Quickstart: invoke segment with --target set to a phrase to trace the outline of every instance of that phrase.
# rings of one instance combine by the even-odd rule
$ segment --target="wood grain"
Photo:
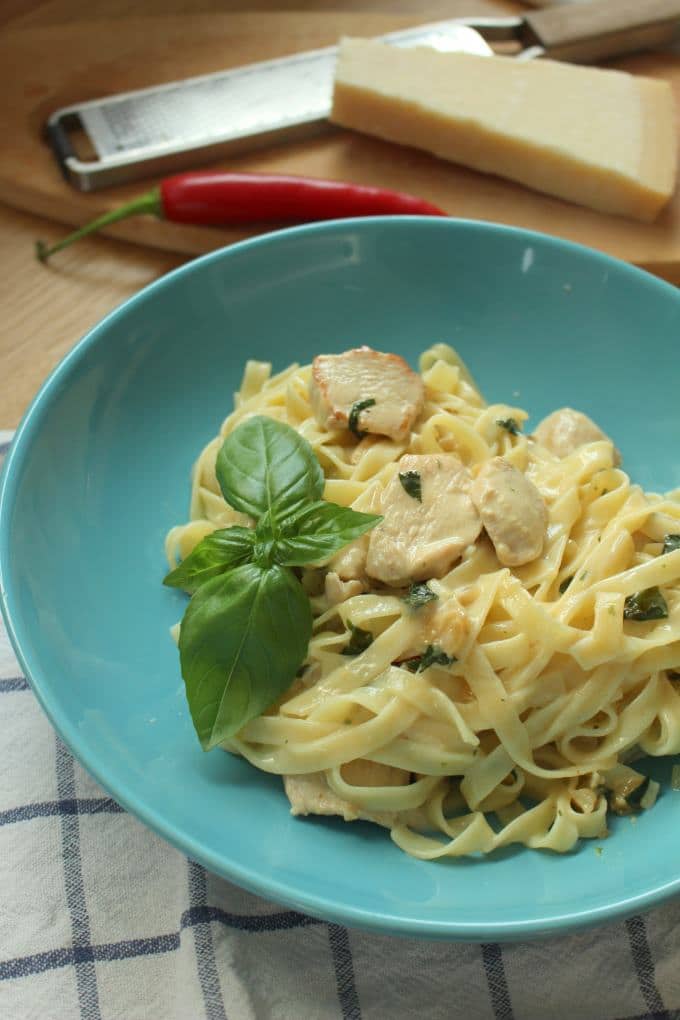
[[[390,5],[350,3],[340,11],[329,3],[297,5],[270,2],[253,7],[243,4],[148,3],[141,5],[118,0],[94,2],[83,15],[80,1],[45,3],[22,17],[13,19],[0,44],[0,82],[7,97],[5,143],[0,154],[0,200],[69,225],[81,224],[140,192],[139,183],[85,196],[62,181],[40,131],[49,112],[67,103],[327,44],[344,33],[370,35],[422,21],[468,12],[487,14],[519,9],[518,5],[465,2]],[[391,187],[420,194],[457,216],[512,224],[550,233],[594,247],[644,267],[651,266],[673,279],[680,276],[680,192],[655,224],[644,224],[587,210],[531,191],[498,178],[469,171],[418,152],[340,130],[330,136],[232,159],[229,166],[242,169],[306,174]],[[146,245],[195,255],[258,232],[239,229],[209,229],[166,223],[145,217],[110,227],[107,234]],[[669,79],[676,90],[680,109],[680,61],[674,53],[631,57],[617,65],[639,73]]]
[[[64,252],[58,264],[43,267],[33,256],[33,243],[40,234],[48,240],[57,239],[60,230],[37,217],[0,207],[0,307],[2,311],[2,327],[0,331],[0,428],[15,427],[30,401],[47,375],[85,332],[110,311],[144,286],[184,261],[184,257],[103,238],[84,241],[80,248]]]
[[[45,197],[41,215],[30,215],[0,205],[0,306],[3,312],[0,333],[0,427],[15,427],[47,375],[87,330],[128,297],[184,261],[189,256],[100,237],[82,242],[46,267],[38,263],[33,254],[36,238],[55,242],[64,232],[58,221],[73,194],[62,183],[40,139],[41,118],[64,94],[64,69],[54,48],[66,36],[75,40],[76,56],[72,50],[74,87],[78,86],[78,62],[87,59],[105,73],[113,67],[106,50],[108,26],[113,24],[120,44],[143,55],[145,44],[161,52],[169,36],[153,41],[166,19],[190,13],[209,35],[211,18],[241,11],[259,15],[259,28],[252,26],[249,44],[252,52],[268,11],[322,12],[328,10],[336,26],[338,15],[335,0],[296,0],[292,3],[221,0],[0,0],[1,49],[5,55],[17,48],[10,67],[0,66],[0,76],[4,81],[18,73],[0,113],[4,144],[11,132],[25,130],[23,118],[28,116],[31,142],[12,169],[13,184],[20,189],[44,171],[59,187]],[[395,22],[395,14],[412,21],[450,17],[461,4],[447,0],[397,0],[389,3],[378,0],[342,0],[346,11],[380,15],[382,25]],[[239,35],[228,33],[220,42],[225,58],[238,63]],[[183,45],[164,55],[168,77],[174,77],[173,66],[182,67]],[[99,25],[93,36],[98,43],[91,54],[77,42],[93,38],[92,25]],[[198,252],[204,242],[197,230],[193,243]],[[22,69],[20,53],[35,62]],[[318,18],[311,37],[316,42],[321,25]],[[224,243],[221,234],[212,243]],[[143,72],[143,58],[136,73]],[[329,25],[327,39],[335,29]],[[139,37],[140,20],[144,38]]]
[[[41,132],[47,117],[55,108],[77,101],[330,44],[346,33],[373,35],[441,16],[441,3],[432,11],[424,5],[421,13],[392,14],[349,11],[308,12],[266,11],[192,13],[136,14],[118,18],[103,18],[101,7],[83,17],[38,26],[31,17],[14,19],[0,41],[0,83],[5,91],[5,128],[0,158],[0,199],[15,207],[39,213],[69,225],[80,224],[140,192],[137,184],[87,196],[63,181]],[[325,146],[322,141],[276,149],[231,163],[247,169],[269,169],[378,183],[382,167],[372,167],[370,144],[356,166],[348,167],[342,151],[338,159],[338,134]],[[242,230],[208,231],[145,218],[107,229],[109,235],[194,255],[255,233]],[[470,9],[486,15],[509,9],[477,0],[468,4],[451,0],[449,16]],[[410,173],[407,159],[399,176],[402,182]],[[350,144],[350,157],[356,156],[356,145]]]
[[[41,194],[38,216],[0,206],[0,308],[0,427],[15,427],[45,377],[86,331],[121,302],[195,253],[229,241],[228,232],[181,228],[182,242],[160,233],[156,245],[181,248],[183,255],[150,246],[147,223],[129,224],[133,245],[103,237],[85,240],[45,268],[33,258],[34,240],[56,241],[64,231],[61,222],[78,222],[116,201],[123,193],[81,197],[62,183],[40,138],[40,126],[47,111],[68,98],[82,98],[81,87],[88,79],[96,89],[116,90],[116,54],[127,53],[126,80],[148,85],[161,70],[169,79],[192,71],[192,46],[209,45],[215,67],[268,56],[299,44],[304,47],[327,42],[353,22],[380,31],[417,21],[453,17],[465,10],[514,10],[518,5],[431,0],[345,0],[339,12],[337,0],[309,0],[242,2],[231,0],[0,0],[0,78],[6,87],[1,120],[4,144],[11,136],[10,162],[0,153],[0,193],[31,209],[34,194]],[[304,160],[309,173],[331,168],[335,176],[399,186],[426,174],[434,190],[434,200],[448,188],[451,169],[410,150],[402,150],[349,135],[304,147]],[[544,224],[553,233],[581,232],[596,247],[611,244],[657,273],[679,283],[676,235],[680,232],[674,207],[667,222],[634,232],[625,221],[603,224],[605,218],[581,212],[554,199],[546,201]],[[473,210],[481,219],[495,219],[510,195],[520,218],[536,218],[530,194],[489,178],[474,200]],[[260,154],[256,163],[261,169],[295,166],[302,152]],[[673,75],[675,58],[640,58],[637,70]],[[462,171],[451,203],[469,202],[476,175]],[[70,65],[59,53],[58,44],[71,40]],[[285,34],[288,15],[296,26],[292,39]],[[182,39],[188,12],[195,27]],[[148,68],[143,57],[147,52],[155,56]]]

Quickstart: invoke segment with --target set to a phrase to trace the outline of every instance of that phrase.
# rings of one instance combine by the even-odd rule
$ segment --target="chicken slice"
[[[346,546],[331,560],[329,565],[342,581],[360,580],[365,575],[369,536],[366,534],[352,541]]]
[[[313,361],[310,397],[314,414],[321,427],[329,429],[346,429],[354,425],[354,432],[383,435],[395,440],[402,440],[407,437],[414,423],[422,411],[424,403],[424,387],[421,377],[398,355],[381,353],[365,346],[339,355],[319,355]],[[357,408],[354,416],[357,421],[349,421],[353,408]],[[358,404],[370,401],[363,409],[358,410]]]
[[[341,816],[345,821],[366,820],[388,827],[395,824],[397,813],[389,811],[366,811],[348,802],[329,789],[323,771],[314,773],[283,776],[284,789],[291,805],[291,814],[295,816],[312,814],[329,816],[334,815]],[[388,786],[407,785],[410,781],[410,774],[403,770],[362,760],[346,763],[342,768],[342,775],[345,780],[355,786]]]
[[[472,485],[471,495],[500,562],[507,566],[519,566],[537,558],[543,550],[547,523],[547,510],[541,494],[522,472],[502,457],[496,457],[484,463]]]
[[[291,814],[296,815],[316,814],[321,815],[340,815],[346,821],[357,820],[360,816],[359,810],[339,797],[328,788],[323,771],[305,774],[283,776],[284,789],[291,805]]]
[[[380,511],[385,519],[370,532],[366,570],[370,576],[392,586],[402,586],[410,582],[443,577],[467,546],[475,542],[481,530],[480,516],[470,497],[471,477],[463,463],[455,455],[409,455],[398,460],[398,472],[383,491]],[[399,475],[418,481],[420,499],[408,492]]]
[[[596,423],[586,415],[569,407],[565,407],[552,413],[542,420],[534,431],[534,438],[559,458],[563,458],[569,455],[582,445],[598,441],[613,442],[599,427]],[[621,463],[621,455],[614,446],[614,466]]]

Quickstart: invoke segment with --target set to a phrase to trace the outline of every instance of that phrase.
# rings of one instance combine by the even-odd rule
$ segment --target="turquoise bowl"
[[[386,933],[447,939],[498,940],[553,934],[640,911],[680,890],[680,794],[670,789],[670,760],[654,762],[653,772],[664,783],[658,804],[636,821],[617,819],[599,854],[592,840],[565,856],[515,847],[488,858],[429,863],[411,859],[395,847],[386,832],[363,823],[291,818],[280,781],[221,751],[201,752],[186,707],[176,651],[167,631],[183,612],[184,596],[162,587],[165,531],[188,514],[190,464],[229,411],[245,358],[269,359],[277,367],[365,343],[404,355],[415,365],[419,351],[437,340],[450,342],[463,354],[489,400],[517,403],[537,418],[566,403],[590,413],[619,444],[628,472],[645,487],[660,492],[680,485],[680,414],[678,409],[680,293],[662,281],[594,251],[520,229],[444,219],[378,218],[312,225],[270,234],[197,259],[155,283],[118,308],[79,342],[47,380],[21,424],[4,469],[0,494],[0,564],[3,613],[17,654],[47,715],[79,760],[120,803],[183,852],[242,887],[316,916]]]

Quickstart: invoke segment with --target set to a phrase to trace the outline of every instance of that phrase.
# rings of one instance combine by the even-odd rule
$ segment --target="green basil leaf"
[[[680,534],[672,534],[672,533],[665,536],[663,545],[662,554],[666,554],[680,549]]]
[[[327,559],[347,544],[365,533],[383,519],[378,515],[368,514],[320,500],[310,505],[293,517],[282,522],[274,553],[277,562],[283,565],[296,566]]]
[[[375,406],[376,402],[374,398],[369,398],[355,402],[351,407],[348,418],[348,429],[359,439],[363,438],[367,433],[359,429],[359,416],[362,411],[370,407]]]
[[[504,429],[513,435],[521,435],[521,428],[517,421],[514,418],[510,417],[509,418],[496,420],[496,424]]]
[[[203,584],[190,601],[181,624],[179,641],[180,659],[191,715],[202,746],[207,751],[236,733],[251,719],[261,714],[288,688],[306,655],[312,627],[312,618],[309,600],[291,571],[275,565],[267,570],[248,562]]]
[[[573,575],[566,577],[562,580],[559,586],[559,593],[562,594],[568,589],[573,579]]]
[[[342,649],[341,654],[347,656],[356,656],[366,650],[373,642],[373,635],[369,632],[349,622],[349,626],[351,635],[350,639],[346,646]]]
[[[668,614],[667,604],[663,595],[658,587],[652,587],[628,596],[625,600],[623,613],[624,619],[638,621],[646,621],[667,618]]]
[[[454,657],[448,656],[439,646],[429,644],[422,655],[414,657],[410,659],[402,661],[399,665],[413,673],[419,673],[433,665],[438,665],[447,666],[458,660]]]
[[[274,530],[279,519],[294,513],[309,502],[320,499],[324,485],[323,472],[310,444],[292,427],[264,416],[252,416],[227,436],[217,456],[216,475],[227,503],[234,508],[256,518],[268,513]]]
[[[253,557],[254,562],[264,569],[270,566],[275,562],[275,550],[276,546],[275,533],[271,520],[271,515],[266,512],[257,523],[255,530],[255,543]]]
[[[422,503],[422,486],[420,473],[416,471],[408,471],[398,474],[399,480],[405,492],[413,498]]]
[[[204,582],[252,559],[254,554],[255,536],[252,530],[243,527],[235,526],[227,529],[217,530],[202,539],[182,562],[164,578],[163,583],[168,586],[181,588],[192,594]]]
[[[438,598],[437,594],[430,588],[426,582],[412,583],[407,595],[403,599],[410,607],[416,609]]]

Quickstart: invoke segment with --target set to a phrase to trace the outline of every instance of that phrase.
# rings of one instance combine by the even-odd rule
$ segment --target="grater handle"
[[[676,39],[680,31],[680,0],[592,0],[592,2],[561,6],[524,15],[523,43],[529,47],[537,47],[545,51],[539,55],[560,60],[586,62],[667,44]]]
[[[219,72],[91,100],[56,110],[48,119],[47,132],[62,173],[78,190],[91,191],[147,176],[157,176],[275,144],[301,140],[333,129],[327,119],[331,105],[336,47],[328,47]],[[482,54],[492,53],[490,47],[472,27],[450,20],[403,29],[380,38],[397,46],[424,44]],[[96,156],[79,159],[68,137],[70,124],[83,128]],[[507,18],[515,28],[522,21]]]
[[[48,121],[45,127],[45,133],[55,155],[58,164],[64,178],[69,182],[68,161],[74,159],[76,154],[67,132],[65,123],[63,119],[53,119]]]

